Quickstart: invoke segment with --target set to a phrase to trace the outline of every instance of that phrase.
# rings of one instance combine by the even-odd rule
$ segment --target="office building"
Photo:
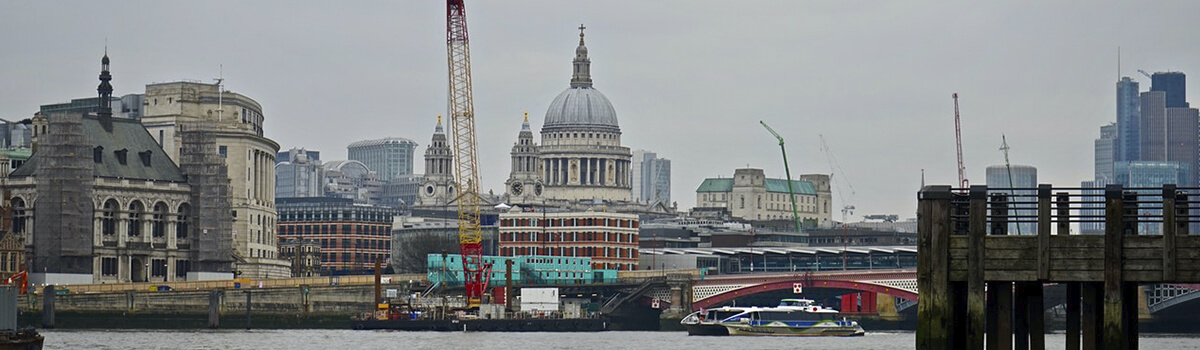
[[[1180,72],[1156,72],[1151,77],[1152,80],[1151,91],[1165,92],[1165,108],[1189,108],[1189,104],[1186,100],[1186,78],[1184,73]]]
[[[408,139],[396,137],[379,139],[365,140],[352,143],[347,148],[349,160],[360,161],[372,170],[376,172],[379,179],[386,182],[402,176],[413,174],[414,151],[418,143]]]
[[[735,170],[734,176],[730,178],[706,178],[696,190],[697,200],[697,209],[711,208],[724,211],[733,218],[753,221],[772,220],[793,220],[796,215],[803,226],[810,227],[829,224],[832,218],[830,183],[829,174],[810,174],[802,175],[800,180],[793,180],[789,189],[787,179],[766,178],[762,169],[744,168]],[[795,214],[789,192],[794,193],[795,203]]]
[[[1118,123],[1111,123],[1100,128],[1100,137],[1094,141],[1094,179],[1112,179],[1113,173],[1113,165],[1118,151],[1117,146],[1118,141],[1117,136]]]
[[[333,198],[281,198],[278,202],[280,240],[295,240],[299,242],[310,241],[318,242],[320,246],[319,260],[323,274],[371,274],[376,260],[387,264],[391,250],[392,223],[399,210],[394,208],[370,205],[358,204],[351,199]]]
[[[989,195],[1005,195],[1010,206],[1009,213],[1009,223],[1005,229],[1008,235],[1032,235],[1037,233],[1037,222],[1031,218],[1036,217],[1036,203],[1037,171],[1036,167],[1024,165],[995,165],[986,167],[986,184],[989,189]],[[995,225],[988,224],[992,234],[997,234]],[[1013,216],[1024,216],[1027,218],[1018,218]]]
[[[539,255],[561,257],[590,257],[593,269],[635,270],[638,263],[639,220],[637,215],[607,212],[527,212],[515,208],[511,211],[499,214],[499,256],[516,256]]]
[[[276,187],[275,198],[316,197],[324,196],[323,179],[323,169],[316,151],[308,151],[294,148],[288,151],[280,152],[277,156],[282,156],[287,158],[276,158],[275,170],[276,178],[275,183]],[[308,157],[316,153],[317,159]]]
[[[653,202],[670,203],[671,199],[670,187],[671,183],[670,160],[658,157],[656,153],[644,150],[637,150],[633,152],[632,169],[632,192],[635,200],[639,203],[649,203]]]
[[[1116,119],[1117,131],[1114,161],[1135,161],[1140,160],[1140,110],[1139,83],[1128,77],[1123,77],[1117,84],[1117,115]],[[1105,134],[1102,130],[1102,139]]]

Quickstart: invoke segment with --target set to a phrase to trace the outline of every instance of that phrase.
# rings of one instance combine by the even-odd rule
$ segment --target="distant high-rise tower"
[[[1117,84],[1117,111],[1116,126],[1117,132],[1116,138],[1115,161],[1135,161],[1140,159],[1139,141],[1140,137],[1140,112],[1139,83],[1128,77],[1123,77]]]
[[[319,152],[294,148],[287,151],[279,152],[277,157],[276,170],[275,193],[277,198],[314,197],[322,197],[324,194],[322,174],[322,165],[319,159]]]
[[[632,188],[634,200],[640,203],[660,202],[670,205],[670,160],[657,157],[656,153],[644,150],[633,151],[632,169],[631,173],[633,177]]]
[[[1161,91],[1166,93],[1166,108],[1187,108],[1190,106],[1186,101],[1186,87],[1185,83],[1186,79],[1185,74],[1181,72],[1157,72],[1152,75],[1152,82],[1151,91]]]
[[[1149,91],[1141,94],[1140,144],[1142,161],[1174,162],[1188,165],[1188,178],[1190,184],[1198,183],[1197,172],[1197,166],[1200,159],[1200,136],[1196,133],[1200,125],[1200,116],[1194,108],[1174,108],[1166,107],[1169,93],[1165,91]]]
[[[990,188],[1026,188],[1030,190],[989,190],[989,193],[1004,194],[1011,196],[1035,196],[1037,191],[1032,189],[1037,187],[1037,171],[1036,167],[1024,165],[994,165],[986,168],[986,185]],[[1010,223],[1007,229],[1009,235],[1029,235],[1036,234],[1037,224],[1030,221],[1030,223]],[[1027,216],[1032,217],[1037,215],[1036,209],[1009,209],[1010,216]],[[1020,197],[1018,198],[1009,198],[1008,202],[1018,201],[1022,202],[1033,201],[1033,198]],[[1011,171],[1011,181],[1009,175]]]
[[[1105,183],[1110,183],[1113,175],[1113,165],[1118,150],[1116,146],[1118,139],[1117,134],[1118,124],[1113,123],[1100,127],[1100,138],[1096,139],[1094,145],[1094,179],[1097,181],[1105,181]]]
[[[376,172],[380,180],[389,181],[413,173],[413,161],[414,153],[417,143],[409,139],[396,137],[359,141],[351,144],[347,147],[348,153],[348,159],[362,162],[370,169]]]

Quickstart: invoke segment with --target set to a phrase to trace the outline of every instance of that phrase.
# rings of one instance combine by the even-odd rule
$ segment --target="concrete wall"
[[[241,315],[246,311],[246,293],[251,292],[251,309],[254,314],[267,314],[300,316],[315,315],[343,315],[347,317],[373,310],[374,287],[370,285],[350,285],[346,286],[302,286],[271,288],[219,289],[222,294],[219,307],[222,314]],[[208,314],[208,291],[128,291],[115,293],[77,294],[55,295],[56,312],[187,314]],[[21,296],[20,310],[40,313],[43,304],[41,295]],[[406,284],[385,284],[382,289],[398,289],[403,293],[407,293]]]

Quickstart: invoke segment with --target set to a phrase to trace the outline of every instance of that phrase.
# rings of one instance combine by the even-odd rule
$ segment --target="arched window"
[[[180,205],[177,212],[177,216],[175,224],[176,231],[175,233],[177,239],[185,239],[188,237],[188,233],[189,225],[188,227],[190,207],[187,203]]]
[[[128,236],[133,237],[139,236],[142,232],[142,225],[143,219],[142,219],[145,209],[143,204],[139,201],[135,201],[131,202],[128,208],[129,210],[128,228],[127,232]]]
[[[13,221],[12,225],[12,229],[14,233],[22,234],[26,233],[28,213],[25,201],[21,198],[11,198],[12,216]]]
[[[119,205],[115,199],[109,199],[103,204],[101,226],[103,235],[108,236],[116,234],[117,220],[117,212],[119,208]]]
[[[169,211],[169,210],[166,204],[162,202],[159,202],[154,205],[152,220],[152,236],[155,238],[160,238],[165,237],[166,231],[166,217]]]
[[[745,205],[744,196],[739,196],[740,202],[739,210],[740,209],[744,209]]]

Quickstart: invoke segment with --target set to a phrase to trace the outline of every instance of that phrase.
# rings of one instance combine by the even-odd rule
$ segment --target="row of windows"
[[[501,243],[516,242],[601,242],[624,243],[638,243],[638,235],[634,233],[598,232],[540,232],[534,231],[532,232],[505,232],[501,233]]]
[[[140,259],[131,259],[130,264],[124,267],[133,275],[135,271],[145,272],[144,268],[149,268],[150,276],[165,277],[168,270],[167,259],[152,259],[143,266]],[[119,261],[117,257],[101,257],[101,276],[117,276],[120,270]],[[175,276],[179,278],[185,278],[188,271],[190,271],[190,261],[182,259],[174,259],[175,267]],[[144,276],[130,276],[135,281],[140,281]]]
[[[314,241],[319,242],[321,250],[334,249],[375,249],[390,250],[390,239],[360,239],[343,238],[339,239],[311,239]],[[295,237],[280,237],[283,239],[293,238]]]
[[[391,226],[373,225],[328,224],[326,225],[279,225],[279,235],[330,234],[354,234],[376,236],[390,236],[391,232]]]
[[[616,139],[616,135],[603,133],[547,133],[546,136],[552,139],[571,138],[585,138],[608,139]]]
[[[576,257],[609,258],[636,258],[638,254],[637,248],[616,248],[594,247],[562,247],[516,246],[500,247],[501,256],[508,256],[545,255],[555,256]]]
[[[546,219],[536,218],[509,218],[500,220],[500,227],[564,227],[587,226],[599,226],[629,228],[639,228],[639,220],[634,220],[603,218],[556,218]]]

